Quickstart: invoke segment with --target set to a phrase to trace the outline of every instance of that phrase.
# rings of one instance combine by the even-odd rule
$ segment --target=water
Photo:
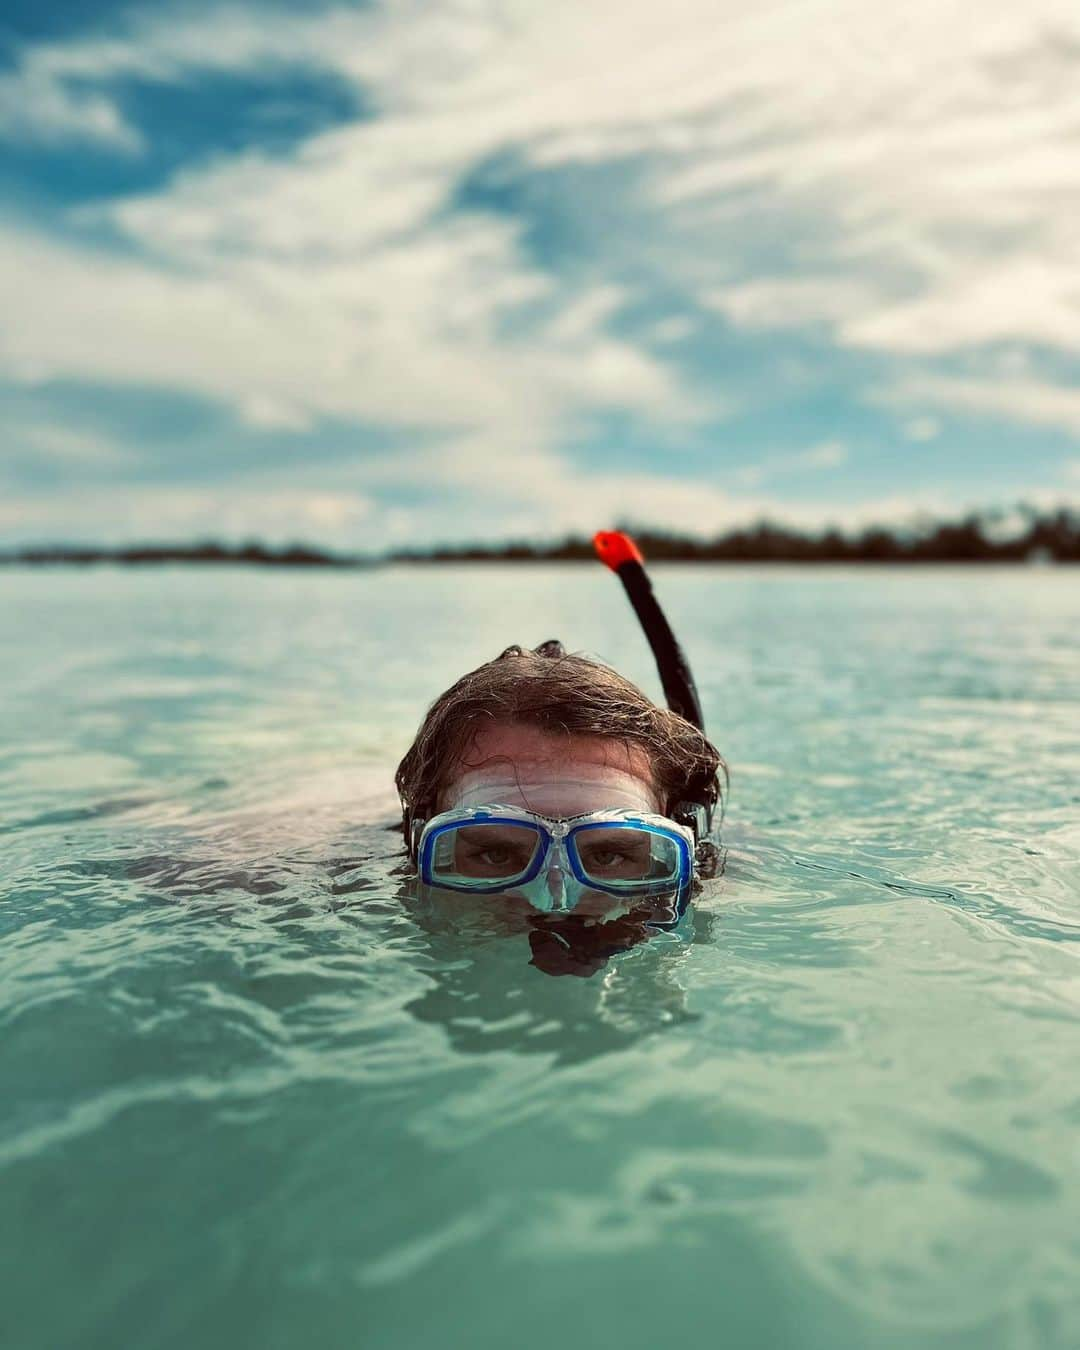
[[[447,914],[417,901],[401,868],[390,775],[427,702],[461,672],[514,642],[560,637],[607,658],[656,695],[656,674],[617,585],[599,567],[329,574],[192,571],[3,572],[0,942],[0,1342],[20,1350],[179,1347],[579,1347],[719,1343],[739,1347],[1069,1347],[1080,1341],[1080,586],[1067,570],[657,570],[656,581],[694,657],[711,726],[732,765],[727,871],[701,898],[685,931],[615,955],[587,978],[550,976],[531,965],[526,938],[469,909]]]

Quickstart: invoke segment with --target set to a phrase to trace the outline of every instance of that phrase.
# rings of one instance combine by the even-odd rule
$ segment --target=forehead
[[[553,732],[529,725],[513,723],[497,723],[478,732],[466,749],[459,767],[466,769],[494,767],[498,762],[558,767],[568,763],[615,769],[653,782],[652,764],[643,746],[614,738]]]
[[[463,789],[480,783],[511,786],[525,782],[540,786],[575,780],[581,785],[595,785],[586,795],[603,797],[605,784],[618,785],[624,793],[628,784],[639,783],[643,801],[655,809],[659,794],[649,755],[642,746],[612,738],[552,732],[524,724],[502,723],[483,728],[472,740],[439,797],[441,810],[453,805]]]

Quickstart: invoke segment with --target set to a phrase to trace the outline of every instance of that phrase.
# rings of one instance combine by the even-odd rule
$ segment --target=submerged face
[[[566,820],[602,811],[657,815],[664,808],[647,753],[641,747],[613,739],[552,733],[527,725],[508,723],[488,727],[475,738],[459,769],[440,796],[438,811],[498,807],[521,810],[553,820]],[[639,883],[652,869],[672,866],[673,842],[646,833],[584,825],[573,844],[579,877],[562,847],[553,847],[541,871],[521,887],[508,880],[525,872],[535,854],[536,836],[528,828],[491,820],[456,830],[442,839],[450,854],[444,863],[460,880],[490,883],[506,876],[508,883],[501,896],[526,901],[535,909],[609,917],[633,907],[633,901],[590,886],[582,877],[594,877],[599,885],[617,888],[622,882]]]

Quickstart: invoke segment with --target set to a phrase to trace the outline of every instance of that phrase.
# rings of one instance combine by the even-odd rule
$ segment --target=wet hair
[[[401,800],[406,846],[411,848],[412,823],[436,815],[440,795],[464,761],[475,736],[486,727],[502,723],[525,724],[551,733],[618,740],[646,751],[665,814],[670,814],[680,801],[693,800],[713,804],[721,799],[720,776],[727,778],[727,769],[718,751],[699,729],[676,713],[653,703],[642,691],[615,670],[585,656],[567,653],[554,639],[530,651],[513,645],[497,657],[462,677],[432,704],[413,742],[398,767],[395,780]]]

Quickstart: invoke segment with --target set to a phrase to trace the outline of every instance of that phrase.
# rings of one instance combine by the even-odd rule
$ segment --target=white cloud
[[[958,262],[953,274],[913,298],[894,304],[885,304],[843,321],[839,336],[850,345],[917,354],[939,354],[998,342],[1025,341],[1080,353],[1080,244],[1053,255],[1049,250],[1043,257],[998,256],[972,268]]]
[[[111,467],[128,463],[133,459],[130,451],[113,440],[90,431],[65,425],[42,421],[32,422],[9,421],[4,428],[5,447],[8,451],[23,452],[31,457],[73,467]]]
[[[920,416],[912,419],[904,424],[903,430],[905,435],[909,440],[917,442],[926,442],[937,438],[941,431],[941,424],[937,418],[929,416]]]
[[[1005,341],[1036,343],[1080,354],[1080,248],[1073,222],[1080,200],[1080,165],[1072,139],[1080,108],[1080,11],[1057,0],[1038,0],[1031,6],[982,5],[976,25],[965,5],[918,0],[886,15],[870,6],[833,2],[757,8],[745,21],[719,24],[727,50],[717,88],[723,119],[703,118],[691,154],[664,153],[655,168],[656,198],[669,213],[696,206],[702,233],[723,225],[728,276],[705,292],[707,303],[740,327],[783,330],[825,324],[842,344],[889,353],[947,354]],[[760,223],[788,226],[782,272],[770,272],[753,251],[744,259],[737,227],[741,220],[755,246]],[[782,22],[775,41],[752,41]]]
[[[809,449],[794,458],[793,462],[800,467],[829,469],[839,467],[847,461],[848,455],[847,447],[839,442],[831,441]]]
[[[581,410],[623,406],[643,416],[683,420],[704,410],[673,374],[646,351],[609,335],[585,313],[567,328],[558,319],[533,326],[521,340],[501,339],[497,326],[526,297],[542,291],[546,283],[521,263],[511,227],[480,217],[457,220],[351,258],[334,255],[295,263],[267,263],[257,255],[182,269],[103,254],[11,230],[0,232],[0,276],[7,302],[0,316],[0,363],[12,378],[28,383],[63,378],[179,389],[232,405],[253,425],[299,428],[322,416],[416,427],[485,427],[505,440],[556,432]]]
[[[822,323],[839,323],[864,313],[880,304],[880,292],[866,282],[838,276],[834,278],[812,277],[777,278],[730,285],[709,291],[703,298],[706,305],[722,314],[734,325],[752,329],[783,329]]]
[[[653,326],[650,335],[652,341],[663,344],[682,342],[694,336],[698,329],[699,325],[694,319],[686,315],[668,317],[660,321]]]
[[[901,380],[894,387],[877,391],[875,401],[903,407],[927,406],[953,409],[970,415],[1022,424],[1042,425],[1063,430],[1080,437],[1080,387],[1059,385],[1028,378],[970,378],[934,375],[925,375]]]
[[[754,464],[737,470],[735,476],[738,482],[747,488],[791,474],[808,470],[827,470],[841,467],[848,459],[848,448],[844,443],[833,440],[798,451],[763,456]]]
[[[947,500],[931,495],[899,496],[838,508],[802,505],[747,491],[729,491],[703,478],[674,479],[657,472],[587,471],[543,452],[491,454],[480,446],[461,445],[439,454],[407,453],[357,465],[348,476],[352,484],[312,491],[309,475],[299,466],[291,473],[255,476],[217,488],[133,487],[85,488],[0,498],[0,526],[10,542],[58,539],[113,542],[215,538],[236,542],[255,536],[276,545],[302,540],[341,550],[371,550],[436,543],[591,535],[597,528],[620,521],[705,537],[766,518],[808,530],[830,524],[850,529],[881,520],[904,524],[920,513],[947,509]],[[426,501],[383,511],[378,504],[383,491],[424,487]]]
[[[264,486],[247,480],[242,484],[219,488],[135,487],[85,488],[0,497],[0,527],[10,543],[38,543],[52,540],[121,544],[153,540],[185,542],[209,538],[238,542],[255,537],[276,545],[313,541],[328,547],[349,548],[377,517],[372,500],[355,491],[316,491]]]
[[[78,100],[125,74],[168,81],[198,67],[239,69],[289,61],[321,65],[361,84],[380,109],[379,118],[322,134],[285,160],[247,154],[186,173],[159,193],[98,206],[80,219],[116,228],[135,245],[136,257],[122,258],[12,230],[5,233],[1,269],[7,302],[0,318],[0,369],[16,380],[74,379],[175,389],[227,403],[256,428],[300,429],[323,417],[473,433],[491,444],[557,444],[588,412],[614,408],[673,425],[719,412],[722,397],[693,391],[655,353],[609,330],[625,292],[606,281],[566,299],[551,275],[526,259],[514,225],[487,215],[439,215],[465,170],[517,134],[529,136],[566,114],[548,92],[488,88],[491,73],[475,63],[477,52],[502,43],[504,58],[529,36],[532,19],[509,11],[495,18],[467,3],[435,7],[402,3],[360,13],[267,21],[253,9],[141,22],[119,38],[43,46],[24,55],[17,79]],[[71,126],[80,122],[81,108],[71,103]]]
[[[184,540],[213,537],[237,542],[255,536],[277,545],[302,540],[332,549],[371,551],[429,544],[590,535],[596,528],[619,521],[706,537],[765,519],[807,531],[833,527],[852,532],[879,523],[900,528],[996,504],[978,495],[933,490],[889,493],[840,505],[800,500],[764,491],[765,484],[732,474],[724,486],[707,473],[674,479],[660,467],[653,471],[611,468],[595,471],[537,442],[522,446],[493,443],[482,436],[354,460],[315,470],[300,462],[251,473],[215,488],[110,484],[107,489],[82,485],[44,494],[0,495],[0,526],[11,543],[61,539],[122,543],[154,538]],[[1048,509],[1079,503],[1080,476],[1064,467],[1065,486],[1023,494],[1032,505]],[[824,469],[840,450],[828,444],[788,456],[788,462],[807,459]],[[384,508],[387,499],[414,504]]]
[[[210,12],[162,19],[135,15],[125,20],[115,34],[49,41],[26,47],[17,56],[10,71],[0,77],[0,138],[49,144],[66,141],[92,143],[128,154],[145,150],[144,133],[127,119],[111,87],[117,80],[135,78],[154,83],[176,84],[200,71],[237,72],[299,66],[335,68],[341,63],[334,44],[352,45],[362,41],[366,23],[344,11],[323,16],[318,22],[277,12],[269,18],[252,9],[226,6]]]

